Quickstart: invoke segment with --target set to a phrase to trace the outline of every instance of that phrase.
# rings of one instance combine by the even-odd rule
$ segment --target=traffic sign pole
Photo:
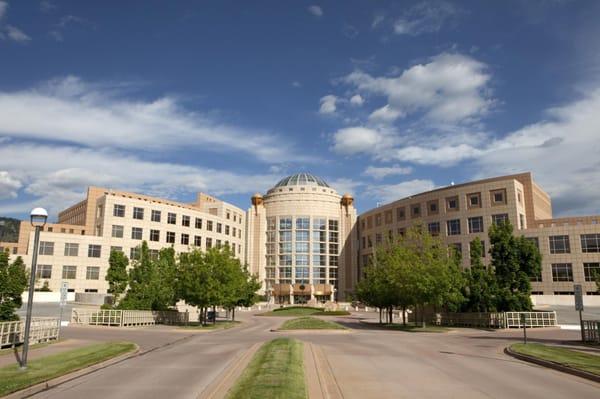
[[[582,342],[585,342],[585,333],[582,315],[582,311],[584,310],[583,297],[583,289],[581,284],[575,284],[574,286],[575,308],[579,313],[580,326],[581,334],[581,338]]]

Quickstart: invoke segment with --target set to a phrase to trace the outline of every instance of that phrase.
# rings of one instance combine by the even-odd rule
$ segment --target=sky
[[[481,178],[531,171],[536,181],[552,196],[555,216],[600,214],[600,2],[555,0],[457,1],[150,1],[30,1],[0,0],[0,215],[25,218],[32,207],[45,206],[55,218],[58,211],[82,199],[88,185],[127,190],[188,202],[193,200],[197,191],[207,192],[246,210],[253,192],[265,192],[281,178],[297,172],[310,172],[323,178],[340,193],[352,193],[359,212],[419,192]]]

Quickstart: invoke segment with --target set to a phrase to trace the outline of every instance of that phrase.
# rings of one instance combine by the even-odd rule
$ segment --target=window
[[[393,223],[393,214],[391,210],[389,210],[385,212],[385,224],[389,224]],[[330,231],[331,229],[331,220],[330,222]]]
[[[459,203],[458,196],[452,196],[454,197],[450,197],[446,198],[446,209],[449,211],[455,211],[459,210]]]
[[[279,244],[279,252],[282,253],[291,253],[292,251],[292,243],[290,242],[284,242]]]
[[[101,245],[97,245],[91,244],[88,247],[88,257],[99,258],[101,257]]]
[[[484,231],[483,224],[483,217],[470,217],[472,218],[468,218],[468,221],[469,233],[480,233]]]
[[[144,216],[144,210],[143,208],[135,207],[133,209],[133,218],[136,219],[143,220]]]
[[[292,240],[292,232],[290,231],[280,231],[279,234],[280,241],[285,242],[291,242]]]
[[[202,229],[202,219],[200,218],[195,218],[195,228],[198,229]]]
[[[208,249],[212,247],[212,238],[206,238],[206,248]]]
[[[182,222],[182,226],[189,227],[190,225],[190,216],[182,215],[181,222]]]
[[[76,279],[76,266],[63,266],[62,273],[62,279]]]
[[[569,236],[565,235],[558,236],[550,236],[549,238],[550,254],[557,254],[570,253],[570,247]]]
[[[140,247],[130,248],[130,259],[133,260],[138,260],[140,257],[141,252]]]
[[[502,205],[506,204],[506,190],[504,189],[500,189],[498,190],[494,190],[490,191],[491,201],[492,205]]]
[[[65,243],[64,254],[64,256],[78,256],[79,243]]]
[[[552,265],[552,269],[553,281],[557,282],[566,281],[573,281],[572,264],[570,263],[557,263]]]
[[[326,219],[313,219],[313,230],[326,230]]]
[[[411,206],[411,217],[416,218],[421,216],[421,208],[420,204],[414,204],[412,205]]]
[[[189,234],[181,234],[181,244],[184,245],[189,245]]]
[[[329,230],[332,231],[338,231],[339,227],[339,223],[338,220],[331,220],[330,218],[329,223]]]
[[[584,263],[584,271],[585,281],[594,282],[597,275],[600,275],[600,263],[596,262],[592,262],[594,263]]]
[[[42,241],[40,241],[39,246],[39,255],[53,255],[54,253],[54,242]]]
[[[95,266],[88,266],[86,269],[86,279],[89,280],[99,280],[100,268]]]
[[[456,219],[452,220],[448,220],[447,223],[447,235],[451,236],[452,235],[459,235],[461,234],[460,223],[460,219]]]
[[[438,200],[433,200],[428,202],[428,207],[427,205],[429,215],[435,215],[439,213],[439,209]]]
[[[217,223],[216,226],[216,232],[218,233],[222,233],[222,225],[221,223]]]
[[[113,212],[113,216],[118,217],[124,217],[125,215],[125,205],[115,204],[114,203]]]
[[[142,239],[143,231],[143,229],[138,227],[132,227],[131,238],[131,239],[140,240]]]
[[[296,229],[301,230],[308,230],[310,227],[310,218],[306,217],[298,217],[300,218],[296,218]]]
[[[290,217],[281,217],[279,220],[279,229],[282,230],[291,230],[292,228],[292,218]]]
[[[467,194],[467,200],[468,208],[479,208],[482,206],[481,201],[481,194],[479,193],[470,193],[472,194]]]
[[[296,265],[306,266],[309,265],[309,256],[307,255],[296,255]]]
[[[326,264],[326,256],[322,255],[313,255],[313,265],[316,266],[325,266]]]
[[[376,233],[375,236],[375,245],[379,245],[382,244],[382,234],[380,233]]]
[[[229,225],[225,225],[225,235],[229,235],[230,233],[230,227]]]
[[[169,243],[175,243],[175,232],[166,232],[166,242]]]
[[[276,218],[274,217],[268,217],[267,220],[267,230],[269,231],[276,230]]]
[[[194,236],[194,246],[199,247],[201,246],[201,236]]]
[[[334,231],[330,231],[329,234],[329,242],[332,243],[337,243],[339,240],[339,233]]]
[[[38,265],[37,268],[36,272],[36,276],[37,278],[50,279],[52,275],[52,265]]]
[[[325,254],[326,252],[326,244],[324,243],[313,243],[312,250],[313,253],[320,254]]]
[[[525,229],[525,216],[523,214],[519,214],[519,229]]]
[[[554,291],[553,294],[556,295],[574,295],[574,292],[572,291]]]
[[[230,219],[230,213],[228,210],[226,213],[226,218],[229,219]]]
[[[580,238],[581,242],[582,252],[587,253],[595,253],[600,252],[600,234],[582,234]]]
[[[309,231],[296,231],[296,241],[309,241]],[[289,233],[287,232],[281,232],[284,233]],[[325,233],[324,231],[323,233]]]
[[[161,211],[157,210],[152,210],[151,213],[151,221],[154,222],[160,222],[161,220]]]
[[[330,266],[338,266],[338,261],[339,257],[336,255],[330,255],[329,258]]]
[[[509,221],[509,217],[508,214],[504,213],[502,214],[496,214],[492,215],[492,223],[495,225],[499,225],[503,223],[507,223]]]
[[[317,242],[321,242],[326,241],[326,232],[324,231],[313,231],[313,241]]]
[[[206,227],[208,231],[213,231],[213,221],[207,220],[206,225],[207,225]]]
[[[290,255],[280,255],[279,258],[279,265],[284,266],[291,266],[292,264],[292,256]]]
[[[167,223],[170,224],[176,224],[176,214],[174,213],[169,212],[167,216]]]
[[[430,235],[434,236],[438,236],[440,233],[440,222],[433,222],[428,224],[428,230]]]
[[[332,280],[333,280],[337,279],[338,273],[338,272],[337,268],[330,268],[329,271],[329,279]]]
[[[122,238],[124,233],[124,226],[120,225],[112,225],[112,237],[118,238]]]
[[[156,242],[160,241],[160,232],[159,230],[155,230],[151,229],[150,232],[150,238],[149,236],[150,241],[156,241]]]
[[[123,252],[123,248],[120,246],[111,246],[110,249],[111,254],[113,252],[121,252],[121,253]]]
[[[405,208],[403,207],[396,209],[396,215],[397,221],[401,221],[405,220]]]
[[[379,213],[375,215],[375,226],[381,226],[382,222],[382,215],[383,214]]]

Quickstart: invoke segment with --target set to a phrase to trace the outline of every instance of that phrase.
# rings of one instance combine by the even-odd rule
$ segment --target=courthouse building
[[[478,236],[484,244],[486,264],[490,262],[488,231],[492,224],[508,219],[515,228],[515,234],[523,235],[534,241],[542,254],[543,263],[541,275],[532,278],[533,294],[549,300],[573,293],[573,284],[583,284],[585,295],[597,295],[593,274],[600,271],[600,216],[553,218],[551,199],[533,180],[530,173],[498,177],[445,187],[407,197],[365,212],[358,217],[352,196],[339,194],[321,178],[307,173],[299,173],[283,179],[265,193],[252,195],[250,208],[246,211],[201,192],[193,203],[184,203],[137,194],[90,186],[84,200],[59,213],[57,223],[48,223],[41,234],[38,262],[38,286],[47,283],[53,291],[58,290],[62,281],[67,281],[70,291],[106,294],[108,287],[105,278],[110,252],[117,249],[135,260],[142,240],[147,241],[152,254],[169,245],[179,253],[195,247],[202,249],[227,245],[262,283],[261,293],[274,303],[308,303],[347,300],[375,248],[389,237],[402,233],[417,222],[463,254],[463,266],[467,268],[470,242]],[[33,229],[28,221],[22,221],[18,243],[0,243],[14,255],[21,255],[29,265],[33,246]]]

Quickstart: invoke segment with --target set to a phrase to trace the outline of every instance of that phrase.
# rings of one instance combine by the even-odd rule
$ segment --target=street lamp
[[[39,246],[39,241],[40,231],[46,223],[48,216],[48,214],[46,210],[42,208],[34,208],[30,214],[30,220],[33,227],[35,227],[35,231],[30,278],[25,328],[25,332],[22,356],[21,361],[21,369],[27,369],[27,362],[32,314],[32,310],[34,290],[37,261]]]

